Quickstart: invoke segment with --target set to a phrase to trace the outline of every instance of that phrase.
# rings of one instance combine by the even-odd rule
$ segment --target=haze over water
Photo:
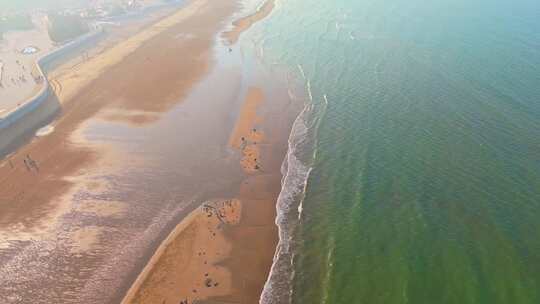
[[[504,1],[334,0],[280,0],[274,13],[245,38],[264,50],[264,61],[270,63],[285,63],[299,74],[304,74],[307,88],[313,97],[312,104],[298,122],[291,140],[292,152],[280,204],[281,250],[263,297],[263,303],[475,303],[540,303],[540,3],[535,0]],[[305,194],[303,181],[309,173]]]

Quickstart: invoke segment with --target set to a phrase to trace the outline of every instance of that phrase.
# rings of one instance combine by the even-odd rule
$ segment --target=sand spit
[[[231,45],[235,44],[238,40],[241,34],[250,28],[254,24],[259,21],[265,18],[271,13],[275,6],[275,0],[267,0],[257,11],[247,16],[238,19],[233,22],[233,29],[224,33],[223,35],[227,42]]]
[[[262,130],[258,126],[262,121],[262,117],[257,115],[257,110],[265,98],[263,92],[260,88],[251,87],[249,89],[233,132],[229,140],[229,145],[234,148],[241,150],[243,156],[241,162],[242,167],[246,173],[254,173],[261,169],[259,162],[260,158],[260,150],[256,144],[263,142],[264,136]]]
[[[116,244],[108,242],[112,235],[130,234],[132,228],[122,214],[139,212],[124,204],[112,211],[90,206],[88,212],[78,202],[74,192],[89,173],[108,169],[109,146],[96,146],[79,135],[88,123],[107,119],[102,113],[119,113],[123,110],[138,113],[151,113],[152,120],[182,101],[197,83],[206,76],[212,64],[212,50],[216,36],[237,7],[236,1],[224,1],[192,0],[170,19],[160,22],[161,27],[155,25],[141,37],[120,44],[105,51],[62,76],[60,97],[63,111],[53,125],[55,131],[44,137],[36,137],[0,162],[0,247],[6,247],[0,254],[0,297],[11,303],[41,303],[53,301],[59,303],[118,303],[133,279],[132,269],[139,266],[132,263],[126,264],[123,255],[110,255]],[[114,119],[117,126],[141,122],[147,124],[149,120],[138,117],[134,123],[130,116]],[[26,267],[26,260],[29,254],[39,254],[41,258],[39,267]],[[125,166],[130,155],[123,155],[123,161],[113,160],[119,170]],[[117,266],[121,274],[115,275],[109,265],[117,260],[124,261]],[[78,227],[109,227],[105,233],[95,229],[80,230]],[[22,240],[18,235],[27,235],[35,248],[27,249],[29,241]],[[180,33],[189,33],[191,38],[174,38]],[[72,244],[76,251],[56,250],[55,248],[68,248]],[[86,250],[98,243],[99,250]],[[66,235],[61,239],[54,237],[59,233]],[[153,232],[153,226],[141,226]],[[90,60],[96,64],[97,68],[93,68]],[[139,246],[150,246],[146,242]],[[34,242],[42,234],[46,235]]]
[[[227,241],[224,231],[227,226],[235,225],[239,223],[243,206],[239,200],[223,200],[206,203],[194,211],[180,223],[160,246],[123,300],[121,304],[150,303],[192,303],[214,296],[223,296],[231,292],[231,276],[229,271],[220,264],[230,254],[231,246]]]
[[[198,300],[202,303],[257,303],[271,266],[277,240],[277,228],[274,223],[275,217],[275,204],[281,188],[281,176],[280,167],[287,148],[287,139],[296,109],[290,109],[286,89],[281,94],[273,93],[272,103],[268,103],[265,92],[259,87],[250,87],[245,96],[234,127],[229,138],[229,146],[237,151],[241,156],[238,165],[244,170],[245,178],[239,186],[238,195],[227,201],[219,200],[217,204],[232,204],[235,217],[233,223],[220,224],[218,219],[206,213],[213,210],[205,204],[183,220],[160,246],[124,299],[123,304],[140,303],[194,303]],[[207,287],[215,282],[218,286]],[[241,218],[238,214],[241,205]]]

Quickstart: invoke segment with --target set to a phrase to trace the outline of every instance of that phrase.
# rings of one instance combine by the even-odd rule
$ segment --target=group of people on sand
[[[244,151],[244,150],[247,146],[249,144],[248,140],[244,137],[241,137],[241,143],[240,150]],[[253,159],[254,163],[253,169],[256,170],[260,170],[261,168],[257,158],[255,158]],[[253,133],[257,133],[257,129],[253,128],[252,131]],[[257,145],[257,142],[255,141],[252,142],[253,145]]]
[[[22,70],[20,75],[13,77],[10,78],[11,84],[15,86],[18,86],[28,81],[25,75],[26,71],[26,69],[24,65],[18,60],[16,60],[17,65],[21,67]],[[1,61],[0,63],[0,88],[4,88],[3,78],[4,73],[5,75],[4,67],[4,63],[3,65]],[[37,79],[34,79],[36,82],[37,83]]]
[[[234,206],[232,200],[227,200],[223,201],[203,204],[202,211],[205,212],[208,217],[212,217],[214,214],[220,220],[221,224],[228,224],[229,222],[227,218],[225,208],[231,208],[231,212],[235,213],[234,212]],[[208,288],[216,287],[220,284],[211,278],[209,273],[204,273],[204,286]],[[199,299],[195,298],[190,303],[188,299],[180,300],[179,304],[195,304],[199,303]],[[206,251],[197,252],[199,256],[204,256]],[[193,289],[192,292],[197,295],[197,289]],[[204,264],[207,264],[207,261],[204,261]],[[217,234],[213,233],[214,237]],[[209,231],[212,232],[212,230]]]
[[[208,217],[210,217],[214,214],[216,215],[218,219],[221,223],[226,224],[230,223],[230,219],[227,219],[225,208],[227,207],[231,208],[231,212],[234,213],[234,207],[231,200],[227,200],[225,201],[224,201],[214,205],[206,204],[203,205],[203,212],[205,212],[206,213]]]

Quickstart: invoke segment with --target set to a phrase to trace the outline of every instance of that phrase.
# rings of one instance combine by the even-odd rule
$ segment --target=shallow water
[[[109,119],[107,111],[85,122],[67,139],[78,147],[91,149],[101,156],[93,164],[64,179],[73,183],[71,189],[50,203],[30,211],[24,221],[5,221],[0,230],[0,303],[118,303],[159,243],[186,214],[210,198],[230,197],[234,194],[243,176],[237,162],[237,157],[227,146],[228,135],[234,124],[230,109],[237,106],[237,97],[240,78],[238,72],[216,68],[191,91],[190,95],[168,112],[160,114],[155,122],[138,125]],[[52,126],[46,126],[38,137],[53,131]]]
[[[281,244],[271,277],[262,296],[264,303],[540,303],[540,76],[540,6],[537,1],[524,0],[510,3],[502,1],[375,1],[326,1],[280,0],[271,16],[242,38],[243,45],[252,44],[268,65],[286,64],[305,80],[306,88],[312,100],[291,137],[291,152],[285,167],[284,189],[279,203],[280,212]]]

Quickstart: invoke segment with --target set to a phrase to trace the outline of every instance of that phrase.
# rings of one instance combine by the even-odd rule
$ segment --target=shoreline
[[[276,212],[276,202],[281,189],[281,165],[286,153],[288,136],[294,117],[294,111],[281,115],[284,108],[289,109],[286,93],[279,94],[279,103],[267,103],[270,97],[257,87],[250,87],[247,91],[237,119],[227,144],[240,154],[237,164],[245,173],[236,195],[225,199],[217,199],[218,202],[227,201],[237,202],[242,214],[234,224],[216,228],[210,228],[217,223],[200,224],[207,228],[187,232],[199,216],[204,218],[206,203],[197,208],[179,222],[159,245],[122,300],[121,304],[150,303],[194,303],[198,301],[237,302],[258,303],[269,274],[278,240],[277,228],[275,224]],[[181,254],[166,254],[180,247],[185,248]],[[203,286],[209,277],[216,286]],[[186,247],[186,242],[196,242],[197,246]],[[210,258],[203,260],[199,259],[201,252]],[[206,233],[207,229],[213,232],[213,236]]]
[[[127,165],[120,162],[110,169],[115,148],[93,143],[82,134],[90,122],[108,122],[131,129],[145,128],[158,120],[187,97],[195,86],[207,75],[214,64],[212,53],[216,36],[221,30],[223,24],[237,8],[237,1],[215,3],[207,0],[194,0],[189,2],[172,16],[155,24],[78,66],[78,70],[62,75],[65,79],[61,96],[63,113],[54,121],[52,132],[42,137],[36,137],[0,162],[0,231],[5,233],[0,240],[0,246],[10,250],[0,250],[0,298],[21,298],[30,302],[54,296],[60,291],[65,290],[64,301],[78,294],[75,303],[113,303],[127,289],[126,282],[136,269],[139,260],[121,264],[122,273],[115,273],[109,264],[115,261],[116,244],[100,236],[101,231],[106,232],[107,228],[84,230],[88,213],[76,211],[81,207],[79,191],[98,192],[113,186],[106,179],[98,183],[92,180],[104,172],[100,170],[121,170]],[[115,233],[117,242],[124,235],[135,238],[139,235],[131,217],[122,217],[108,230]],[[84,252],[68,249],[80,243],[76,238],[81,234],[71,233],[61,240],[54,236],[61,232],[78,231],[95,231],[91,247],[81,247]],[[25,268],[27,238],[39,240],[32,252],[40,252],[43,262],[37,267]],[[47,286],[43,280],[55,280],[59,290],[37,287],[20,289],[29,284],[36,286]],[[113,220],[108,214],[99,217],[93,224],[101,226]],[[143,224],[160,215],[157,209],[142,219]],[[144,257],[144,248],[134,247],[132,257]],[[24,162],[29,156],[35,162],[37,169],[25,167]],[[57,272],[54,261],[60,261],[67,271]],[[122,210],[120,214],[141,212],[139,207],[132,210]],[[150,225],[147,233],[154,238],[158,237]],[[92,250],[97,245],[106,246],[107,250]],[[57,247],[67,247],[61,252],[54,252]],[[10,260],[20,264],[6,266]],[[14,271],[20,272],[16,278],[10,275]],[[162,193],[150,193],[160,198]],[[151,247],[152,240],[144,243]],[[142,70],[145,77],[138,76]],[[45,272],[48,278],[41,278]]]
[[[266,0],[255,12],[239,18],[232,22],[233,29],[224,32],[223,36],[227,41],[229,45],[233,45],[237,43],[242,33],[248,30],[256,23],[268,17],[273,10],[275,6],[276,0]]]
[[[216,3],[206,0],[193,0],[167,18],[147,27],[137,34],[78,65],[76,70],[58,75],[54,80],[62,84],[58,102],[63,106],[63,113],[55,122],[50,134],[36,139],[19,149],[14,155],[0,163],[0,173],[10,177],[0,181],[0,230],[22,221],[30,226],[44,226],[45,221],[61,221],[62,214],[57,212],[70,207],[58,206],[59,198],[66,196],[68,201],[77,194],[77,177],[92,171],[91,166],[99,168],[108,153],[106,148],[84,142],[81,133],[89,121],[100,120],[133,128],[144,128],[154,123],[177,104],[182,103],[194,86],[204,80],[214,64],[212,53],[222,32],[224,23],[238,7],[238,2]],[[151,303],[155,301],[137,301],[139,291],[146,288],[146,295],[161,294],[179,301],[203,298],[210,300],[236,302],[258,302],[269,273],[278,240],[277,228],[275,224],[277,198],[281,190],[281,166],[287,150],[287,141],[295,112],[282,112],[292,107],[286,90],[265,89],[263,82],[259,88],[257,84],[249,84],[248,90],[236,97],[241,104],[234,126],[222,144],[235,155],[236,162],[230,174],[241,173],[243,177],[222,193],[237,193],[222,195],[212,192],[212,201],[237,201],[243,216],[235,223],[216,230],[209,236],[204,229],[186,235],[187,230],[203,218],[204,208],[198,207],[175,225],[171,222],[164,222],[171,229],[154,236],[145,251],[141,251],[128,269],[119,266],[115,268],[119,272],[117,282],[96,289],[95,284],[89,286],[107,295],[108,301],[99,301],[90,294],[81,294],[78,300],[93,299],[89,302]],[[190,271],[198,276],[175,277],[173,269],[184,267],[186,263],[170,264],[161,274],[182,286],[196,286],[197,292],[160,286],[145,286],[161,263],[163,256],[178,242],[185,243],[187,239],[196,240],[210,252],[218,243],[219,253],[209,264],[192,265]],[[79,237],[87,235],[91,243],[74,252],[83,255],[101,241],[99,235],[107,229],[95,227],[74,235]],[[39,164],[39,172],[29,179],[21,163],[25,155],[31,155]],[[208,281],[200,270],[210,266],[219,274],[212,274],[212,284],[219,283],[206,292],[200,290]],[[85,265],[89,269],[107,268],[109,260],[101,260],[105,264]],[[107,273],[94,273],[90,278],[107,278]],[[145,71],[145,79],[137,78],[138,71]],[[223,109],[228,117],[232,114],[230,106]],[[223,156],[222,162],[229,162],[230,152]],[[106,256],[97,259],[92,256],[92,263],[97,263]],[[178,60],[177,53],[183,53],[185,58]],[[181,260],[186,254],[172,255]],[[212,237],[212,242],[204,241],[204,237]],[[207,223],[201,226],[209,227],[216,223]],[[161,236],[166,238],[157,245]]]

